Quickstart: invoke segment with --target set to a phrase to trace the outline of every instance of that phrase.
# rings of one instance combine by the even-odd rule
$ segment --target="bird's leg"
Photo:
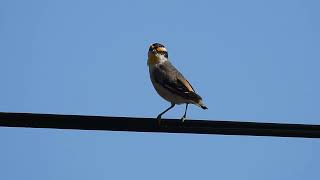
[[[181,119],[183,123],[186,118],[187,111],[188,105],[188,103],[186,103],[186,106],[184,114],[182,118]]]
[[[161,116],[171,109],[176,105],[172,103],[171,106],[157,116],[158,124],[160,124],[161,118]]]

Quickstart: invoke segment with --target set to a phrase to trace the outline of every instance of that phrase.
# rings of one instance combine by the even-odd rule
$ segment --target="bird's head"
[[[164,45],[163,45],[159,43],[155,43],[151,45],[148,52],[148,65],[154,65],[160,63],[161,63],[168,60],[168,53]]]

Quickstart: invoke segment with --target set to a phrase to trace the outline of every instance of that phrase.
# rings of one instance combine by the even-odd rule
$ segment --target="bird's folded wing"
[[[192,100],[197,101],[201,99],[202,98],[193,91],[190,91],[186,85],[179,79],[177,79],[176,82],[172,83],[173,82],[167,82],[163,84],[164,87],[173,93],[183,97],[187,99],[188,99]]]
[[[196,94],[192,86],[173,66],[168,68],[168,66],[164,67],[160,67],[154,70],[155,80],[157,83],[171,92],[177,95],[184,97],[184,98],[196,101],[201,100],[200,96]]]

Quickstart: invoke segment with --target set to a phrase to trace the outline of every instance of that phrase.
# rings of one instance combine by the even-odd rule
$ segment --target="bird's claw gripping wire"
[[[181,121],[183,124],[186,119],[186,116],[184,115],[181,119]]]
[[[162,124],[161,123],[161,115],[158,115],[156,119],[157,119],[158,125]]]

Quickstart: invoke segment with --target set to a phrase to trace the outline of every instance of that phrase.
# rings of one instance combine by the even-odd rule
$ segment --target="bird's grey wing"
[[[155,68],[153,74],[154,72],[154,78],[156,82],[174,94],[184,97],[184,98],[196,101],[201,100],[200,96],[196,94],[193,88],[190,84],[176,68],[168,62],[164,62],[168,64],[162,64]]]

